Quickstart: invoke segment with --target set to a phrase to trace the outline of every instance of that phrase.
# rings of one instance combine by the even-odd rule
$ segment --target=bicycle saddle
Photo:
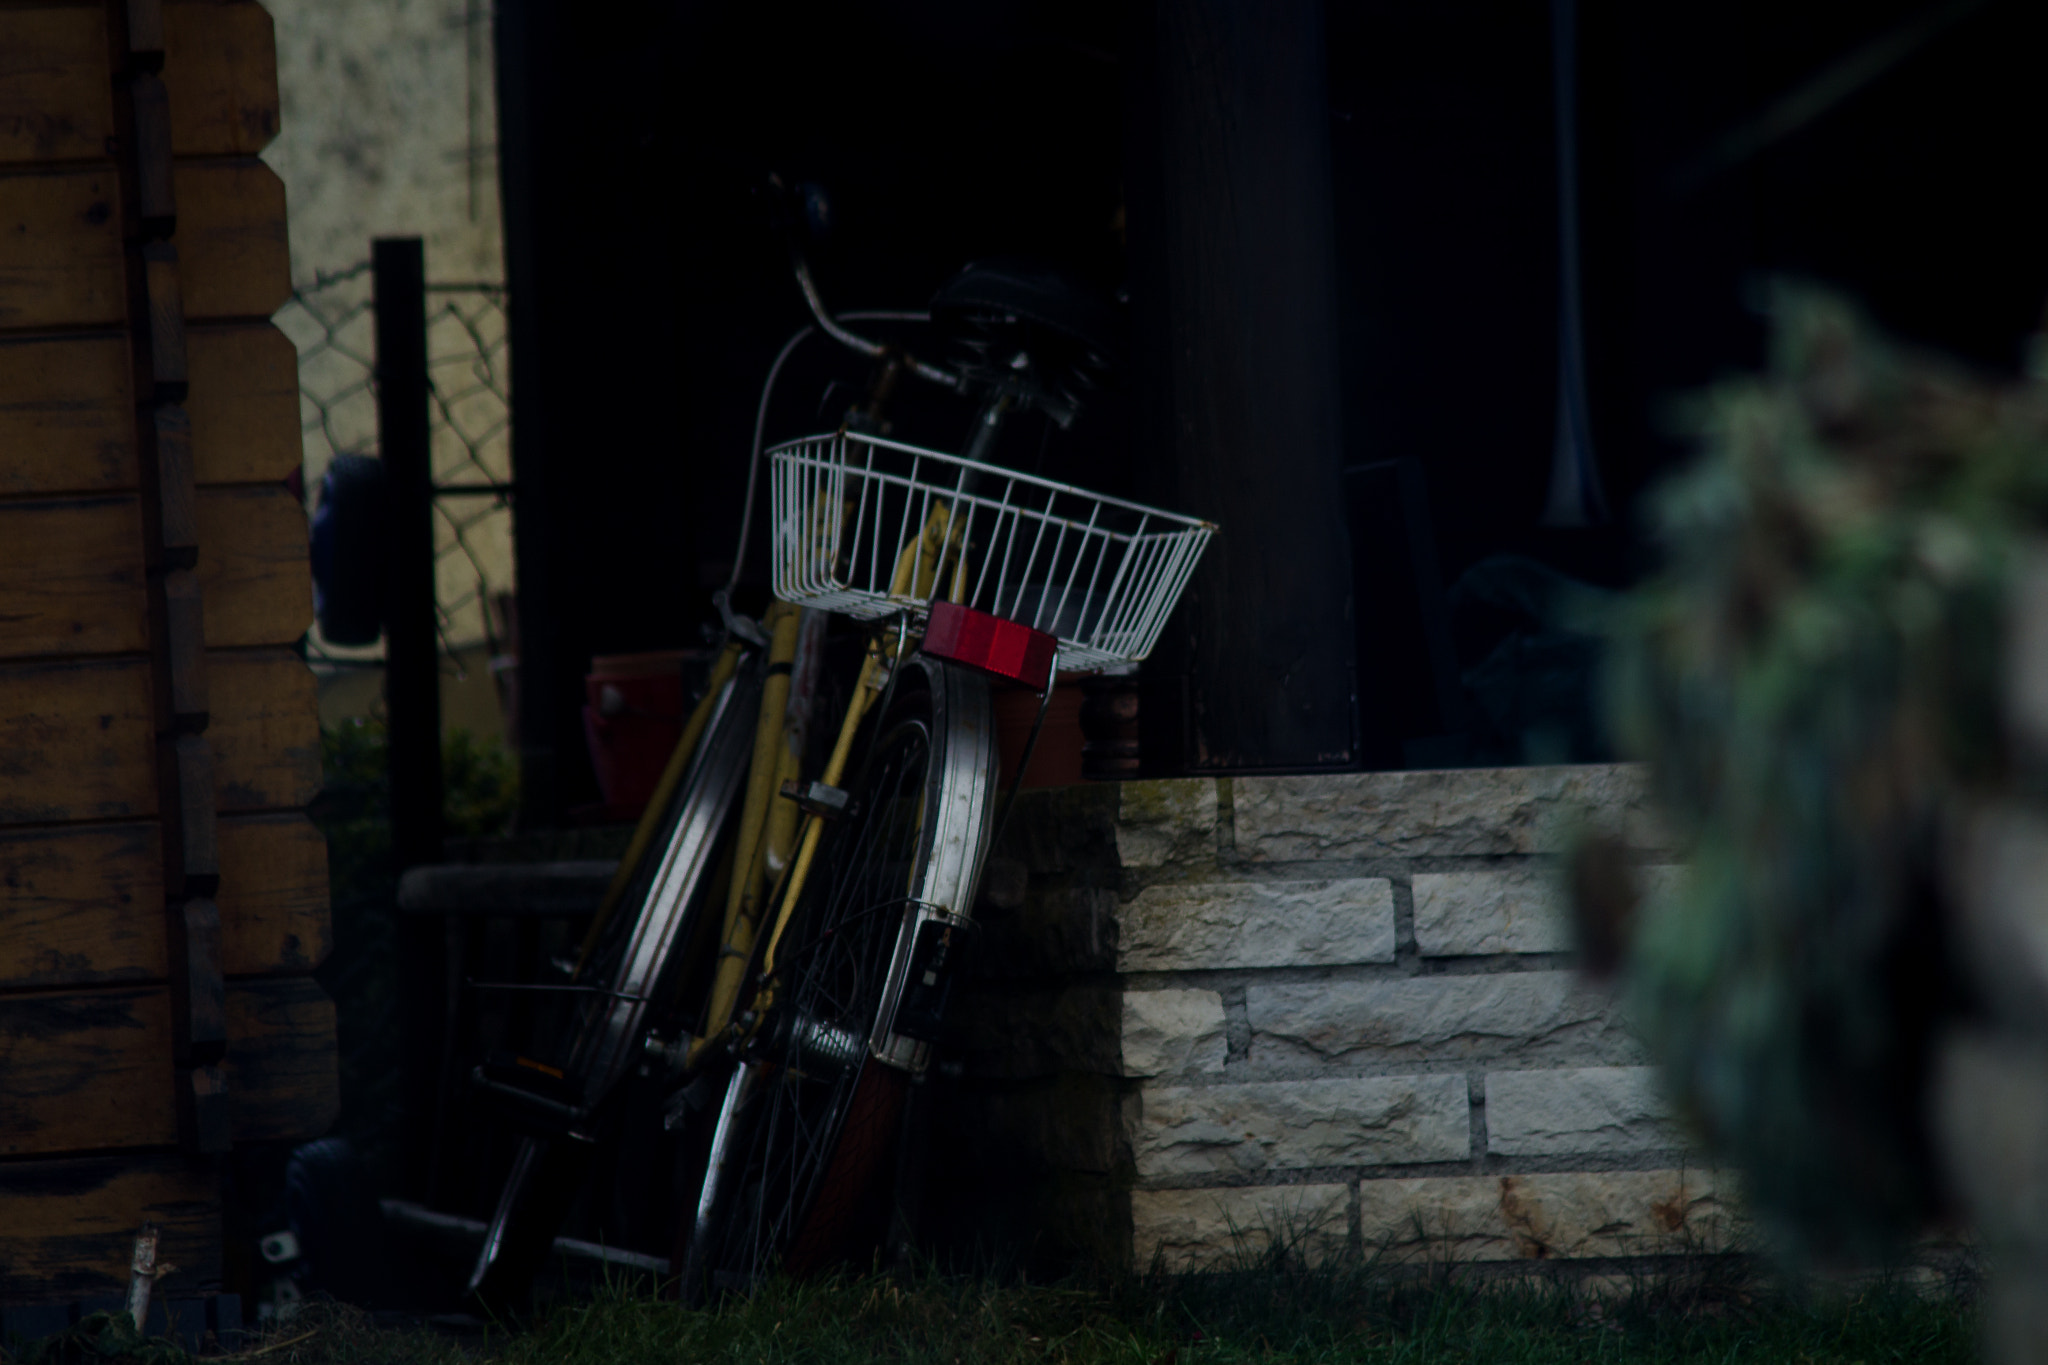
[[[939,290],[929,305],[932,318],[948,335],[953,347],[953,362],[972,391],[991,396],[1008,388],[1021,403],[1039,407],[1064,428],[1069,425],[1087,396],[1102,386],[1115,367],[1120,348],[1118,319],[1110,306],[1084,287],[1047,265],[1015,259],[993,259],[970,264]]]

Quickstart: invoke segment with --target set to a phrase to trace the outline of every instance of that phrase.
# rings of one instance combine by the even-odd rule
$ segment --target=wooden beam
[[[0,766],[0,823],[50,823],[90,819],[122,819],[153,815],[156,809],[150,671],[145,660],[128,659],[0,664],[0,752],[8,757]]]
[[[160,811],[164,814],[164,889],[167,903],[175,904],[193,895],[211,895],[217,889],[219,876],[217,822],[206,796],[216,785],[212,750],[204,736],[190,733],[161,734],[157,752]]]
[[[293,810],[305,807],[319,791],[321,777],[316,683],[306,665],[291,651],[266,649],[247,651],[208,651],[212,721],[206,734],[214,753],[217,809],[223,813]]]
[[[145,304],[147,325],[142,338],[146,345],[147,378],[140,381],[147,400],[168,404],[181,403],[187,395],[188,379],[184,306],[182,298],[180,261],[176,245],[166,241],[149,241],[142,246],[146,291]]]
[[[0,990],[162,980],[168,970],[162,926],[162,857],[157,824],[141,823],[0,830],[0,965]]]
[[[212,648],[292,644],[313,624],[307,519],[301,502],[283,485],[201,489],[196,503],[199,545],[198,575],[203,589],[206,643]]]
[[[144,649],[147,640],[141,515],[133,495],[109,497],[0,503],[0,645],[0,658],[125,653]]]
[[[327,1133],[339,1113],[335,1007],[316,982],[306,976],[231,983],[227,999],[229,1044],[225,1066],[231,1076],[230,1101],[234,1141],[305,1140]]]
[[[0,992],[166,980],[168,969],[161,908],[165,903],[161,830],[155,821],[118,824],[0,828]],[[223,969],[229,977],[306,974],[319,966],[331,948],[325,839],[307,817],[296,812],[222,818],[216,828]]]
[[[156,810],[149,667],[140,659],[0,664],[0,748],[11,760],[0,768],[0,824],[143,816]],[[213,719],[207,735],[213,749],[217,808],[223,812],[294,810],[308,805],[320,787],[320,765],[316,687],[310,670],[289,650],[210,652],[208,681]]]
[[[186,404],[191,420],[195,480],[200,484],[281,483],[302,466],[303,457],[296,350],[286,336],[270,323],[194,326],[186,332],[190,391]]]
[[[184,317],[193,321],[212,319],[267,319],[289,300],[291,293],[284,185],[270,166],[253,158],[177,162],[174,177],[179,220],[176,241],[180,261]]]
[[[124,491],[136,488],[132,362],[127,337],[119,332],[94,335],[0,337],[0,451],[0,497],[46,494]]]
[[[279,99],[273,24],[264,6],[251,0],[164,4],[165,52],[163,79],[170,92],[172,151],[177,157],[256,155],[274,139],[279,127]]]
[[[325,837],[304,814],[293,813],[221,818],[218,825],[221,884],[217,898],[223,919],[224,967],[229,977],[309,973],[324,961],[331,947],[327,850]]]
[[[145,987],[0,995],[0,1072],[10,1079],[0,1091],[0,1157],[173,1145],[180,1137],[173,1073],[177,1040],[170,989],[161,984]],[[332,1125],[338,1103],[333,1004],[310,977],[285,977],[230,983],[225,1001],[227,1097],[236,1142],[317,1137]]]
[[[124,333],[0,336],[0,452],[0,498],[122,491],[136,488],[134,365]],[[302,462],[296,353],[288,338],[270,323],[205,324],[185,332],[194,479],[200,484],[282,483]]]
[[[0,332],[53,327],[117,326],[126,323],[126,265],[121,236],[121,202],[116,171],[109,165],[0,173]]]
[[[105,15],[102,7],[41,6],[28,8],[0,8],[0,163],[80,161],[104,158],[114,130]]]
[[[0,1299],[12,1303],[43,1303],[104,1298],[125,1292],[130,1247],[138,1227],[146,1220],[160,1229],[159,1262],[177,1268],[156,1287],[167,1298],[218,1284],[223,1269],[219,1169],[211,1162],[155,1152],[115,1156],[0,1163]]]
[[[162,986],[77,993],[35,994],[0,997],[0,1071],[9,1081],[0,1092],[0,1155],[11,1156],[173,1144],[178,1139],[170,1085],[172,1030],[170,995]]]

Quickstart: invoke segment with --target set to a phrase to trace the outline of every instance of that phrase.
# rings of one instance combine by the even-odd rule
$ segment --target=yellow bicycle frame
[[[743,880],[736,870],[713,991],[702,1034],[691,1042],[684,1067],[693,1071],[732,1029],[732,1016],[755,941],[759,917],[748,909],[758,900],[768,851],[765,841],[758,856],[737,866],[749,869]],[[741,833],[742,857],[764,824],[796,832],[796,805],[778,793],[794,757],[786,745],[775,747],[782,733],[782,716],[788,693],[786,674],[778,692],[771,672],[769,692],[765,692]],[[920,535],[900,552],[892,577],[891,595],[927,600],[949,559],[953,569],[949,595],[956,598],[964,591],[966,559],[950,504],[941,503],[933,508]],[[833,788],[842,785],[858,730],[898,662],[895,645],[883,638],[870,647],[820,781]],[[807,881],[824,830],[817,816],[804,816],[797,853],[777,888],[775,912],[762,964],[763,979],[772,979],[777,948]],[[779,609],[789,612],[792,651],[796,610],[777,603],[769,618]],[[768,817],[771,801],[777,820]]]

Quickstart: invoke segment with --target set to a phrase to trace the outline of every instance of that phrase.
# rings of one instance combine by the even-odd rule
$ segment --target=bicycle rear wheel
[[[856,1251],[878,1233],[908,1081],[927,1061],[952,931],[970,910],[994,808],[995,749],[986,682],[978,676],[921,656],[906,662],[887,711],[876,720],[859,774],[850,787],[851,813],[829,830],[818,864],[778,948],[769,1014],[729,1091],[684,1271],[684,1294],[747,1286],[780,1269],[802,1274]]]

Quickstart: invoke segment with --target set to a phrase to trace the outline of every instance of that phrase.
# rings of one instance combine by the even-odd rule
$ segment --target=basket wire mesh
[[[1216,527],[1210,523],[1025,474],[877,437],[838,432],[787,442],[770,450],[772,590],[784,601],[870,620],[905,611],[922,614],[940,597],[1048,632],[1059,639],[1061,668],[1085,671],[1138,662],[1148,654]]]

